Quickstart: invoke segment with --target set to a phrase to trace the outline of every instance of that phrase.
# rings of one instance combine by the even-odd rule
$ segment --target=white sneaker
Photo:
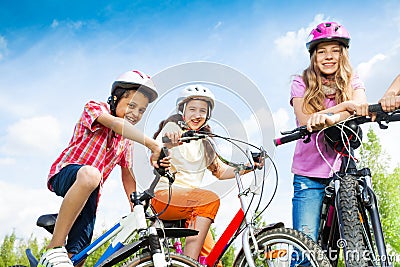
[[[42,255],[39,261],[38,266],[39,267],[69,267],[73,266],[72,262],[71,261],[65,248],[66,247],[56,247],[48,250]]]

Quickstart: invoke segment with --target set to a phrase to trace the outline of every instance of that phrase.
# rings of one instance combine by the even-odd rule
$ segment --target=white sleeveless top
[[[175,174],[175,181],[172,185],[184,188],[198,188],[202,182],[207,165],[207,161],[205,153],[205,148],[202,140],[195,140],[172,148],[170,149],[171,165],[170,171]],[[168,122],[157,137],[157,141],[161,142],[162,138],[166,132],[182,132],[181,128],[174,122]],[[168,178],[162,177],[157,185],[155,190],[164,190],[169,188],[168,183]]]

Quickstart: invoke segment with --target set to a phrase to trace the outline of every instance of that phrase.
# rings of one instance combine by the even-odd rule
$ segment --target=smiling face
[[[129,90],[127,95],[122,96],[118,103],[116,109],[116,113],[117,117],[124,118],[130,123],[134,125],[140,121],[142,117],[148,106],[149,100],[144,94],[138,91],[133,90]]]
[[[316,49],[316,62],[319,69],[322,73],[326,75],[330,75],[335,74],[339,67],[339,61],[341,54],[341,47],[339,43],[335,41],[331,41],[333,42],[325,42],[318,44],[318,45]]]
[[[190,100],[186,105],[184,112],[183,117],[187,125],[193,130],[197,130],[199,129],[205,124],[207,116],[208,108],[208,104],[206,101],[200,100]]]

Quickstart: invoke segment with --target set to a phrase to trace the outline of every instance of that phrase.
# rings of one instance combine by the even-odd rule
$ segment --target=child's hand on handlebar
[[[340,115],[338,114],[332,114],[316,113],[312,113],[307,122],[307,130],[310,132],[317,131],[323,129],[324,127],[333,125],[338,122],[339,118],[340,120]]]
[[[362,103],[359,103],[353,100],[350,100],[343,102],[344,106],[345,106],[346,110],[352,114],[359,116],[366,116],[369,114],[368,109],[368,105],[370,105],[366,102]]]
[[[182,134],[179,132],[166,132],[164,135],[164,137],[167,137],[169,139],[168,142],[164,143],[164,145],[168,148],[174,147],[182,144],[182,142],[180,140]]]
[[[385,112],[388,112],[393,111],[400,107],[400,96],[396,96],[392,95],[394,96],[385,96],[377,102],[381,104],[382,108]]]
[[[159,159],[160,157],[162,148],[158,145],[151,149],[152,153],[150,157],[151,165],[155,168],[163,167],[164,168],[169,168],[170,166],[170,157],[168,156],[161,158],[163,159]]]

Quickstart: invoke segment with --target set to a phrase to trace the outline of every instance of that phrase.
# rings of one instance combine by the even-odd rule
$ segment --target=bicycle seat
[[[179,220],[160,220],[162,221],[165,228],[186,228],[185,223],[186,225],[186,219],[183,219]]]
[[[37,220],[37,226],[42,227],[52,234],[54,229],[55,224],[57,217],[58,214],[44,214],[46,215],[41,215]]]
[[[155,228],[157,229],[157,233],[159,237],[180,238],[183,237],[198,235],[198,231],[193,229],[183,228]]]
[[[181,220],[161,220],[164,227],[156,226],[158,235],[161,237],[178,238],[197,235],[198,231],[193,229],[189,229],[185,227],[186,222],[186,218]]]

